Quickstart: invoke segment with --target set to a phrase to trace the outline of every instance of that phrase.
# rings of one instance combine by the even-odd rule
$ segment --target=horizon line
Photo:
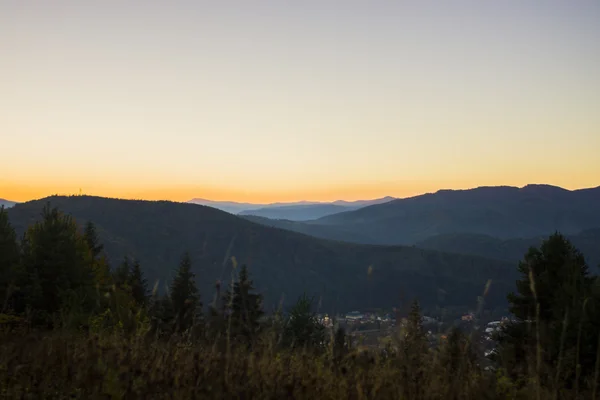
[[[220,203],[245,204],[255,206],[292,205],[302,205],[302,203],[309,205],[330,204],[338,202],[343,202],[354,203],[364,201],[374,201],[389,198],[391,201],[396,200],[407,199],[441,192],[466,191],[487,188],[508,188],[521,189],[532,186],[542,186],[555,188],[570,192],[600,188],[600,185],[596,186],[589,186],[573,189],[569,189],[556,185],[541,183],[532,183],[521,186],[507,185],[483,185],[464,188],[458,188],[450,189],[442,188],[432,191],[422,192],[418,194],[402,197],[387,195],[379,197],[351,200],[340,199],[329,201],[316,201],[303,199],[294,201],[255,202],[228,200],[214,200],[198,197],[194,197],[188,200],[180,201],[166,198],[160,199],[146,199],[134,196],[122,197],[105,195],[87,194],[80,190],[78,193],[55,193],[36,198],[32,198],[24,201],[14,201],[7,198],[0,197],[0,200],[16,204],[26,203],[33,201],[37,201],[52,197],[75,197],[79,196],[94,197],[118,200],[145,201],[157,202],[164,201],[187,204],[194,204],[193,201],[204,201],[214,203]]]

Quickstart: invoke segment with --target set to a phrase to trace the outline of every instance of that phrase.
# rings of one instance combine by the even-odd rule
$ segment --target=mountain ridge
[[[14,206],[18,202],[14,202],[6,199],[0,198],[0,207],[4,206],[5,208],[9,208]]]
[[[65,197],[56,196],[20,204],[8,210],[9,218],[20,236],[28,225],[39,219],[41,210],[47,202],[74,217],[80,225],[90,220],[96,224],[98,233],[113,266],[125,256],[138,257],[151,286],[157,279],[161,288],[171,278],[183,252],[189,251],[193,261],[197,279],[205,305],[212,301],[215,282],[220,281],[225,285],[235,268],[233,256],[238,264],[247,264],[258,289],[263,293],[269,306],[276,307],[282,298],[289,304],[305,292],[321,300],[323,309],[348,311],[357,307],[389,307],[417,297],[426,305],[438,304],[455,305],[474,304],[489,279],[494,281],[489,299],[491,305],[504,304],[506,293],[512,285],[516,270],[510,263],[478,257],[444,253],[403,246],[368,246],[320,239],[281,229],[266,227],[213,208],[184,203],[110,199],[90,196]]]
[[[411,245],[440,234],[461,233],[472,233],[485,234],[503,239],[520,237],[524,238],[547,235],[557,230],[569,234],[574,234],[586,229],[600,227],[600,187],[573,190],[569,190],[549,185],[527,185],[520,188],[511,186],[483,187],[461,190],[444,190],[392,201],[327,216],[307,222],[286,223],[286,228],[318,237],[337,240],[348,240],[359,243],[394,245],[398,244]],[[280,221],[255,221],[276,226],[282,225]]]
[[[195,198],[186,202],[189,203],[210,206],[233,214],[242,215],[254,215],[274,219],[285,219],[297,221],[305,221],[320,218],[324,216],[345,211],[354,210],[368,205],[379,204],[389,201],[395,198],[388,196],[369,200],[358,200],[354,201],[338,200],[331,202],[301,201],[297,202],[278,202],[261,204],[257,203],[248,203],[228,201],[216,201],[199,198]]]

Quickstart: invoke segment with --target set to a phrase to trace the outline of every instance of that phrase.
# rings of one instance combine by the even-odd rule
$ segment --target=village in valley
[[[394,337],[398,335],[409,314],[394,308],[388,312],[380,310],[362,311],[354,311],[334,316],[323,314],[317,314],[319,322],[329,329],[340,327],[349,335],[351,347],[360,348],[383,349],[394,345]],[[474,312],[468,312],[461,314],[455,312],[455,315],[444,318],[440,316],[435,317],[424,315],[422,321],[430,346],[436,347],[447,339],[447,334],[452,327],[456,327],[476,337],[481,349],[487,357],[495,350],[495,335],[503,326],[511,321],[509,318],[498,313],[494,314],[478,315]]]

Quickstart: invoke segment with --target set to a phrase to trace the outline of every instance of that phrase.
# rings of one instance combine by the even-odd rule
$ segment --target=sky
[[[85,194],[125,198],[188,200],[192,198],[260,202],[402,197],[443,189],[546,183],[571,189],[600,186],[600,1],[592,0],[353,1],[313,0],[134,1],[0,0],[0,197],[20,202],[53,194]]]

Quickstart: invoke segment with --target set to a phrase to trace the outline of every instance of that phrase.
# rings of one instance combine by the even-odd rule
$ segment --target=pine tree
[[[260,326],[260,319],[263,315],[262,306],[262,296],[258,294],[253,293],[254,289],[252,280],[250,280],[247,268],[244,264],[240,270],[237,282],[234,283],[232,292],[225,294],[223,304],[227,307],[226,314],[230,319],[231,323],[231,333],[240,339],[249,343],[255,338]]]
[[[129,274],[129,285],[131,289],[131,294],[134,300],[138,306],[143,307],[147,306],[148,300],[148,293],[147,282],[145,278],[141,269],[139,261],[135,260],[134,261]]]
[[[84,228],[83,237],[89,249],[93,262],[94,278],[99,292],[106,293],[110,291],[111,283],[111,275],[110,266],[107,258],[103,251],[104,246],[101,244],[97,234],[95,225],[90,221],[86,223]]]
[[[582,254],[561,234],[556,233],[543,242],[540,249],[531,248],[526,255],[524,260],[520,263],[518,269],[522,276],[522,280],[516,281],[517,293],[512,293],[507,296],[510,303],[510,312],[521,321],[528,320],[538,320],[542,322],[563,321],[567,307],[572,309],[575,304],[580,303],[589,289],[593,279],[589,275],[589,269]]]
[[[175,329],[178,331],[184,331],[192,327],[195,322],[201,317],[201,312],[202,306],[195,281],[195,276],[191,270],[191,260],[189,255],[186,251],[182,257],[178,271],[170,289],[170,301],[174,318]]]
[[[537,359],[549,366],[561,366],[560,376],[567,382],[573,382],[575,372],[578,368],[582,378],[594,372],[597,350],[597,340],[600,328],[593,318],[594,304],[599,301],[593,290],[594,278],[590,276],[588,267],[582,254],[562,234],[556,233],[545,240],[539,248],[530,248],[518,268],[522,278],[516,282],[517,291],[508,295],[510,310],[517,318],[517,322],[510,325],[499,334],[499,359],[514,377],[528,370],[536,370],[536,375],[540,375]]]
[[[473,377],[473,371],[476,367],[477,357],[470,338],[465,335],[460,329],[453,327],[447,337],[447,339],[442,345],[439,352],[439,364],[443,369],[437,372],[438,378],[442,380],[442,387],[447,389],[444,398],[450,400],[457,400],[461,398],[461,394],[468,392],[468,387]]]
[[[90,221],[88,221],[85,226],[84,231],[84,237],[87,244],[92,254],[92,258],[95,259],[102,253],[104,246],[100,242],[97,234],[95,225]]]
[[[91,253],[83,236],[79,234],[77,226],[70,216],[66,216],[48,204],[42,210],[42,220],[29,227],[24,236],[23,245],[23,266],[20,278],[20,286],[26,305],[39,317],[46,320],[60,310],[64,312],[73,312],[77,309],[83,319],[83,313],[88,312],[96,305],[95,296],[96,292],[95,288],[93,264]]]
[[[409,315],[402,329],[401,333],[399,350],[401,359],[401,372],[405,383],[404,388],[406,398],[419,399],[423,397],[425,381],[424,383],[425,370],[427,366],[428,345],[425,332],[423,328],[422,317],[418,300],[412,303]]]
[[[19,261],[20,256],[20,252],[16,237],[16,234],[8,219],[8,215],[3,206],[0,209],[0,313],[8,306],[10,290],[9,289],[11,285],[14,285],[15,273],[15,269]]]
[[[114,283],[117,288],[124,288],[129,285],[131,278],[130,274],[132,270],[132,266],[128,257],[124,257],[124,258],[120,265],[114,270],[112,274]]]
[[[285,331],[285,335],[286,343],[294,347],[314,347],[321,346],[325,339],[325,333],[324,326],[318,321],[317,316],[312,310],[313,299],[309,298],[304,294],[296,303],[289,313]]]

